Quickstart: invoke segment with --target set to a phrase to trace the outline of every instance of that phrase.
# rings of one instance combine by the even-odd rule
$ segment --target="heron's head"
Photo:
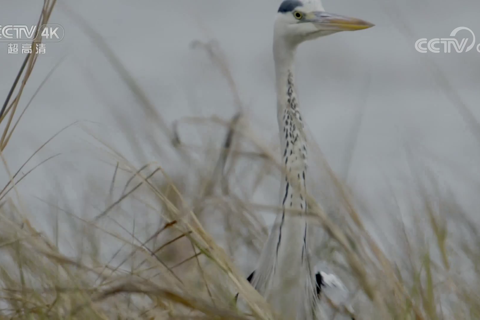
[[[375,25],[368,22],[358,19],[325,12],[319,0],[284,0],[279,8],[275,25],[275,40],[282,40],[295,46],[305,41],[314,39],[334,33],[344,31],[352,31],[370,28]]]

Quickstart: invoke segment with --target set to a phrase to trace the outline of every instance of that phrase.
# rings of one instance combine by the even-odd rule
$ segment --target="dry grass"
[[[279,176],[281,167],[274,152],[255,133],[242,113],[242,105],[226,63],[213,44],[196,43],[195,47],[206,50],[230,86],[238,112],[231,120],[188,118],[169,126],[114,53],[81,18],[71,13],[109,59],[115,69],[137,99],[138,105],[150,121],[160,140],[170,142],[154,145],[159,154],[168,154],[178,162],[176,171],[171,175],[162,167],[162,157],[139,168],[107,142],[92,134],[98,146],[103,150],[112,169],[112,181],[105,191],[105,207],[88,220],[89,213],[81,214],[57,205],[58,201],[47,201],[55,215],[52,220],[53,232],[39,231],[30,221],[28,213],[15,193],[17,184],[27,176],[11,172],[4,161],[11,178],[1,192],[0,222],[0,247],[2,254],[0,269],[0,318],[11,319],[270,319],[276,318],[264,300],[248,283],[237,267],[246,250],[257,255],[268,233],[258,213],[268,211],[277,212],[278,208],[254,203],[253,196],[259,192],[270,193],[265,187],[272,176]],[[323,259],[328,260],[355,294],[353,301],[359,319],[480,319],[480,232],[453,199],[441,194],[428,195],[423,182],[435,183],[434,179],[420,180],[415,187],[422,202],[409,205],[409,216],[418,217],[417,229],[408,228],[402,223],[398,223],[398,234],[389,234],[387,241],[394,244],[397,251],[386,254],[386,250],[365,227],[353,196],[329,168],[314,144],[312,166],[317,166],[325,176],[334,204],[326,213],[311,195],[309,202],[311,222],[326,232],[330,240],[321,247]],[[20,88],[6,101],[1,120],[4,129],[0,146],[3,153],[21,116],[15,116],[23,90],[38,56],[30,55],[19,75]],[[221,149],[205,137],[205,144],[193,147],[180,139],[179,129],[190,125],[224,128],[225,136]],[[237,309],[234,297],[238,291],[251,309],[246,313]],[[46,1],[39,25],[47,21],[56,1]],[[126,120],[117,115],[127,138],[132,136]],[[62,230],[60,220],[68,221],[72,231]],[[70,250],[61,244],[68,240]],[[319,190],[311,189],[312,195]]]

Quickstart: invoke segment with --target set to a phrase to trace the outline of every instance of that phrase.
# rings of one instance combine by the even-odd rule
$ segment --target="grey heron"
[[[273,52],[276,76],[277,112],[284,169],[284,176],[281,183],[281,199],[282,213],[277,216],[266,243],[263,248],[256,268],[248,279],[258,292],[266,298],[276,312],[287,319],[310,320],[323,318],[321,308],[319,308],[319,294],[325,283],[325,273],[315,273],[308,244],[309,238],[309,228],[305,213],[307,209],[306,192],[307,164],[307,145],[303,129],[303,123],[300,111],[295,87],[294,66],[294,58],[297,47],[303,42],[342,31],[352,31],[370,28],[374,25],[362,20],[325,12],[320,0],[285,0],[280,5],[274,26]],[[288,214],[288,210],[303,212],[300,216]]]

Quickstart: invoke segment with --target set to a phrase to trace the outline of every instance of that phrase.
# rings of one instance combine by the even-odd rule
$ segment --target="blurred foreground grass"
[[[41,230],[29,220],[29,214],[16,194],[16,185],[29,174],[21,175],[22,166],[14,173],[2,157],[10,178],[1,192],[0,222],[0,317],[7,319],[270,319],[278,318],[245,279],[245,274],[236,269],[244,250],[259,252],[268,232],[259,215],[260,211],[276,212],[278,208],[254,203],[254,193],[265,192],[265,181],[279,173],[276,151],[268,149],[243,115],[241,103],[226,63],[211,44],[194,43],[208,52],[230,86],[238,112],[231,120],[189,118],[169,126],[117,57],[89,26],[72,13],[74,17],[104,53],[138,101],[138,106],[160,132],[155,136],[169,145],[155,144],[160,153],[174,153],[178,163],[172,176],[163,168],[161,159],[138,168],[107,142],[95,137],[106,153],[112,166],[112,179],[104,200],[105,206],[92,220],[56,205],[55,196],[49,204],[56,214],[51,223],[53,231]],[[480,319],[480,232],[453,199],[437,194],[428,194],[422,182],[411,188],[417,190],[420,203],[406,204],[409,216],[418,217],[414,229],[399,223],[397,233],[388,234],[387,240],[398,249],[390,253],[365,226],[350,192],[335,175],[318,152],[311,162],[323,172],[335,204],[324,211],[313,196],[309,198],[310,220],[329,236],[322,259],[329,262],[352,291],[352,301],[359,319]],[[0,146],[3,153],[21,117],[16,111],[25,85],[36,61],[36,55],[29,55],[19,77],[17,94],[8,98],[0,120],[4,128]],[[226,128],[221,149],[208,142],[196,147],[184,143],[179,136],[180,125],[187,123],[213,125]],[[39,24],[45,24],[56,1],[46,1]],[[251,309],[239,311],[234,302],[238,291]],[[135,133],[128,131],[128,122],[123,118],[125,137],[136,148]],[[61,231],[58,215],[67,217],[72,227],[70,232]],[[77,250],[66,250],[65,242]],[[130,221],[128,229],[121,222]],[[311,188],[312,195],[321,191]]]

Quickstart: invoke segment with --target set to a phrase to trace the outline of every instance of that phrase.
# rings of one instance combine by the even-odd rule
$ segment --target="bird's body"
[[[306,320],[323,319],[318,302],[317,285],[312,258],[309,249],[309,227],[306,217],[307,203],[306,199],[307,159],[307,143],[303,129],[303,122],[299,107],[295,84],[294,59],[297,46],[302,42],[340,31],[364,29],[373,25],[363,21],[326,13],[319,0],[285,0],[279,8],[275,24],[273,50],[276,76],[277,112],[284,169],[281,185],[281,199],[282,213],[277,216],[267,241],[263,249],[256,269],[249,279],[254,287],[264,296],[278,314],[287,319]]]

